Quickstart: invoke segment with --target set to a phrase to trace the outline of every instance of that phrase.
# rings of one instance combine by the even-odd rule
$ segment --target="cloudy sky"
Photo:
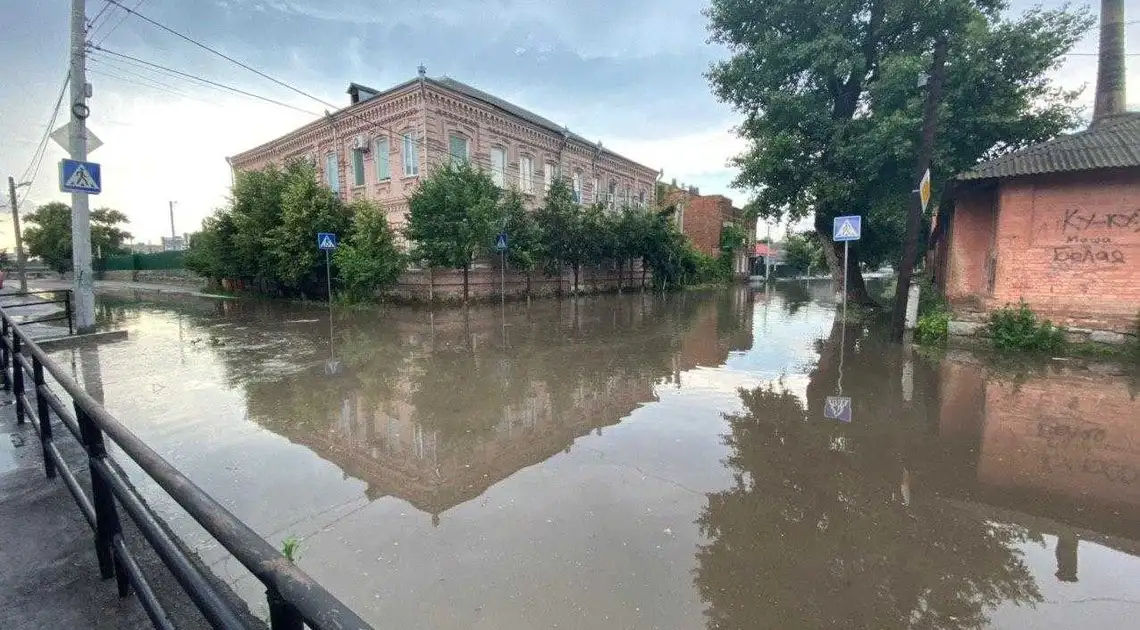
[[[700,10],[707,0],[429,0],[421,2],[386,0],[143,0],[138,11],[329,102],[348,104],[345,89],[350,80],[380,88],[411,78],[421,62],[432,76],[448,75],[518,103],[649,166],[665,169],[666,178],[700,186],[704,193],[725,193],[742,205],[748,197],[728,187],[733,174],[725,162],[743,146],[730,132],[738,116],[711,96],[702,72],[725,51],[709,44]],[[224,202],[231,177],[224,158],[310,121],[310,115],[174,78],[158,76],[104,53],[95,52],[89,65],[92,88],[90,127],[106,144],[90,157],[103,165],[105,193],[91,202],[121,209],[132,219],[131,230],[140,241],[154,241],[169,231],[168,201],[176,201],[177,232],[196,230],[202,218]],[[69,1],[65,0],[1,0],[0,57],[6,61],[0,86],[0,175],[20,175],[28,166],[63,81],[67,61]],[[211,55],[112,7],[97,21],[92,40],[105,48],[238,87],[317,113],[326,108]],[[57,191],[56,164],[65,153],[52,142],[28,198],[33,204],[69,198]],[[1096,58],[1074,56],[1056,78],[1069,87],[1094,82]],[[1140,58],[1129,57],[1129,103],[1140,102]],[[1129,51],[1140,51],[1140,24],[1128,25]],[[10,221],[0,221],[0,247],[11,241]],[[104,6],[104,0],[88,0],[88,17],[95,17]],[[1095,53],[1095,37],[1090,35],[1076,50]],[[1014,11],[1037,3],[1015,0]],[[140,0],[121,0],[131,8]]]

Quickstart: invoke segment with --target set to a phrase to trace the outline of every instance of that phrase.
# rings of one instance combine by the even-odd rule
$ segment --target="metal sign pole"
[[[333,297],[331,286],[331,268],[329,250],[325,249],[324,251],[326,259],[326,269],[327,291],[328,299],[331,310],[331,308]]]
[[[505,305],[505,276],[506,254],[506,250],[501,251],[501,298],[504,305]]]
[[[844,241],[844,258],[843,281],[842,302],[843,322],[846,322],[847,301],[848,287],[848,265],[849,241]]]

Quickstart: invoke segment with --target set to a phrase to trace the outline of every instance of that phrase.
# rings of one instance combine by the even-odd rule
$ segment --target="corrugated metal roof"
[[[1131,112],[1102,120],[1088,129],[1010,153],[981,164],[957,176],[958,180],[996,179],[1019,176],[1113,168],[1140,167],[1140,112]]]

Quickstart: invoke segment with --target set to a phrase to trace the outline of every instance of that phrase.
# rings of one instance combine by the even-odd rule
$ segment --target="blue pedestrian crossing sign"
[[[507,235],[504,231],[498,234],[495,247],[496,251],[502,252],[508,250],[508,242]]]
[[[318,233],[317,238],[318,248],[321,250],[333,250],[337,248],[338,244],[337,235],[333,233]]]
[[[824,417],[846,423],[852,422],[852,401],[850,397],[840,396],[827,396],[825,402],[824,413]]]
[[[96,194],[101,193],[101,171],[99,163],[77,161],[69,159],[62,159],[59,166],[59,184],[61,192]]]
[[[833,224],[833,241],[838,242],[856,241],[861,239],[861,216],[857,215],[835,217]]]

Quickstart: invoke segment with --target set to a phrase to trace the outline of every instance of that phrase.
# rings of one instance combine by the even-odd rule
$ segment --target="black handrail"
[[[15,304],[4,304],[2,309],[10,309],[48,304],[65,304],[61,314],[48,316],[37,320],[26,320],[19,323],[24,324],[41,323],[66,320],[68,324],[68,335],[73,334],[74,330],[73,315],[71,305],[73,292],[69,289],[49,289],[45,290],[7,293],[0,294],[3,297],[17,297],[49,295],[64,294],[64,299],[38,300]]]
[[[5,307],[0,306],[0,375],[4,388],[14,390],[18,425],[30,418],[37,428],[43,451],[45,472],[49,480],[59,474],[93,530],[101,578],[116,578],[119,595],[126,598],[132,585],[148,617],[157,629],[174,627],[125,542],[120,525],[117,505],[123,508],[199,610],[215,628],[247,628],[241,614],[179,546],[107,452],[103,438],[107,436],[199,524],[265,585],[272,630],[301,630],[306,624],[315,630],[371,630],[364,621],[185,476],[116,419],[65,372],[12,320]],[[91,484],[90,496],[85,492],[55,445],[52,415],[80,441],[87,455]],[[70,410],[45,380],[46,371],[73,401]],[[27,377],[32,378],[34,399],[28,398]]]

